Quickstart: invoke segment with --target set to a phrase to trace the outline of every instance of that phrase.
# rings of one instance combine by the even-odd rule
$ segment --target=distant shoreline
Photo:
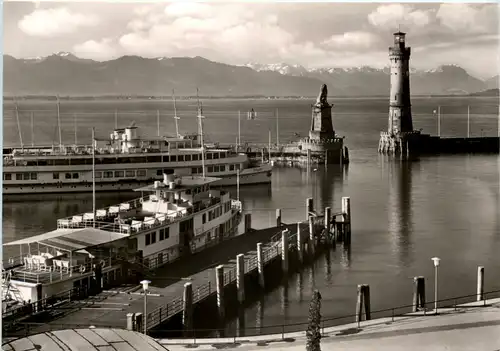
[[[108,101],[112,100],[135,101],[172,101],[172,96],[123,96],[111,95],[89,96],[59,96],[59,101]],[[275,96],[271,97],[259,96],[201,96],[198,98],[205,100],[292,100],[315,100],[317,96]],[[20,96],[4,95],[3,97],[4,101],[12,101],[16,100],[27,101],[57,101],[57,96],[39,95],[30,95]],[[498,97],[498,95],[482,95],[478,93],[458,95],[456,94],[442,95],[412,95],[412,98],[452,98],[475,97]],[[347,99],[378,99],[389,98],[385,95],[357,96],[338,96],[329,97],[330,100]],[[179,96],[175,98],[181,100],[196,100],[197,96]]]

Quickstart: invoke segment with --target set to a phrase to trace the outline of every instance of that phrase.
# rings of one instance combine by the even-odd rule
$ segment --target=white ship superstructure
[[[214,185],[222,186],[236,185],[237,174],[239,174],[240,185],[266,183],[270,183],[272,168],[269,164],[251,168],[247,155],[226,149],[201,147],[197,135],[191,136],[141,138],[137,125],[114,130],[109,139],[96,140],[93,145],[74,145],[25,147],[4,150],[3,173],[3,194],[63,193],[68,192],[92,192],[92,151],[95,146],[96,191],[130,190],[163,178],[163,173],[175,173],[182,176],[203,175],[203,162],[206,175],[220,178]],[[202,159],[202,150],[204,150],[204,163]]]
[[[235,234],[241,219],[241,202],[231,199],[227,191],[210,189],[220,179],[213,177],[163,175],[163,181],[156,181],[151,185],[137,189],[144,195],[132,201],[57,220],[57,230],[4,244],[4,246],[18,246],[20,256],[10,258],[3,263],[3,301],[13,301],[36,302],[48,296],[73,293],[81,287],[87,287],[97,280],[99,285],[104,288],[131,274],[131,264],[140,265],[139,270],[153,269],[175,260],[183,255],[198,252]]]

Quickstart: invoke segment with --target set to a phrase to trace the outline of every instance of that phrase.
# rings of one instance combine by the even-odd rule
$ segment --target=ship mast
[[[31,133],[32,147],[34,147],[34,139],[35,141],[34,132],[34,114],[35,113],[31,112]]]
[[[200,104],[198,87],[197,89],[197,96],[198,114],[197,118],[199,119],[199,128],[200,136],[202,160],[202,174],[204,179],[206,174],[205,171],[205,149],[203,137],[203,121],[202,121],[205,117],[203,116],[202,105]]]
[[[177,116],[176,102],[175,93],[174,89],[172,89],[172,93],[174,106],[174,116],[176,131],[176,137],[178,138],[180,137],[179,133],[178,120],[181,118]]]
[[[95,150],[96,146],[95,133],[95,129],[93,126],[92,131],[92,195],[93,215],[93,226],[95,229],[96,215],[96,196],[95,189],[96,191],[95,180]]]
[[[20,123],[19,116],[18,106],[16,98],[14,98],[15,106],[15,111],[17,124],[20,141],[21,145],[21,148],[24,149],[24,145],[22,137],[22,132]]]
[[[57,95],[57,116],[58,126],[59,140],[59,144],[60,152],[62,149],[62,135],[61,128],[60,111],[60,104],[59,95]]]

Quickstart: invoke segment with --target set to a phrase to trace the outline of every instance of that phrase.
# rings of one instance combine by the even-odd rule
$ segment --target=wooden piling
[[[126,329],[130,331],[134,331],[135,314],[133,313],[127,313],[126,317],[127,325]]]
[[[264,259],[263,254],[262,243],[257,243],[257,260],[258,278],[259,284],[261,288],[265,288],[264,269]]]
[[[351,241],[351,214],[350,197],[342,197],[342,204],[343,222],[344,220],[343,229],[343,236],[344,242],[349,244]]]
[[[478,266],[477,275],[477,301],[482,301],[484,298],[484,266]]]
[[[236,277],[237,293],[238,301],[242,304],[245,300],[244,277],[245,274],[244,269],[244,254],[238,254],[236,257]]]
[[[299,262],[302,263],[303,261],[304,256],[303,253],[304,248],[303,237],[301,231],[301,224],[299,221],[297,224],[297,253]]]
[[[284,273],[288,273],[288,265],[289,245],[289,233],[290,233],[288,229],[286,229],[282,231],[282,248],[281,252],[282,264],[282,269]]]
[[[134,331],[140,332],[141,334],[144,330],[143,325],[143,314],[139,312],[134,314]]]
[[[413,312],[417,312],[420,308],[425,309],[425,278],[421,276],[417,277],[414,277],[414,282],[413,303]]]
[[[245,233],[249,232],[251,228],[251,222],[252,224],[251,218],[251,214],[249,213],[247,214],[245,214],[244,221],[244,227]]]
[[[223,265],[219,265],[215,268],[216,272],[216,276],[217,306],[219,317],[220,320],[223,321],[225,317],[225,312],[224,289],[224,267]]]
[[[276,226],[279,227],[282,225],[281,216],[281,209],[276,209]]]
[[[313,198],[307,198],[306,203],[306,218],[307,220],[314,211]]]
[[[309,250],[311,255],[314,255],[315,251],[315,240],[314,225],[314,221],[313,223],[314,218],[313,216],[309,216],[309,240],[308,244]]]
[[[326,238],[325,238],[327,242],[330,241],[331,225],[330,227],[331,217],[331,207],[326,207],[324,213],[324,222],[325,232]]]
[[[188,282],[184,284],[183,305],[183,325],[186,330],[191,330],[193,326],[193,292],[192,283]]]
[[[362,320],[363,310],[363,306],[365,313],[365,320],[371,320],[370,305],[370,296],[369,285],[362,284],[357,286],[357,295],[356,318],[356,322],[360,322]]]

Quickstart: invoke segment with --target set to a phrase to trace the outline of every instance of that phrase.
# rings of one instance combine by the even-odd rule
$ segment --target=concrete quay
[[[434,310],[406,314],[401,316],[375,319],[357,323],[353,323],[322,329],[322,335],[321,346],[323,350],[333,349],[349,351],[366,350],[375,349],[392,350],[431,350],[439,351],[443,350],[472,351],[482,350],[489,351],[495,351],[500,349],[500,298],[457,305],[455,308],[438,308],[438,315],[434,314]],[[195,348],[199,350],[232,349],[245,351],[258,350],[304,350],[306,343],[306,337],[305,332],[300,332],[249,337],[216,338],[196,339],[156,339],[171,351],[184,350],[188,348]]]

